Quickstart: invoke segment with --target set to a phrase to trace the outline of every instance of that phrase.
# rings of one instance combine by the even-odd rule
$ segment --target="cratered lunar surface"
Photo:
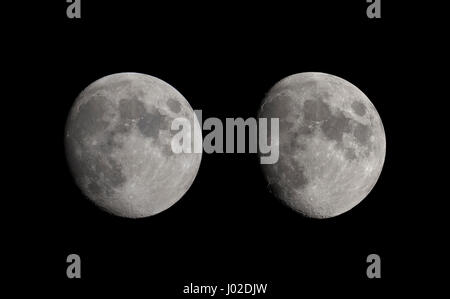
[[[175,89],[164,81],[148,75],[136,73],[118,73],[101,78],[90,85],[80,94],[73,105],[67,120],[65,135],[66,156],[76,183],[85,195],[101,208],[115,215],[132,218],[151,216],[167,209],[180,199],[190,187],[197,173],[201,160],[201,153],[173,153],[171,146],[171,139],[178,132],[170,130],[173,119],[182,117],[188,119],[191,125],[192,142],[201,142],[202,138],[200,126],[193,110],[185,98]]]
[[[279,118],[280,125],[279,140],[279,148],[280,154],[278,162],[262,166],[270,188],[274,195],[293,209],[309,217],[316,218],[327,218],[339,215],[353,208],[366,197],[377,181],[384,164],[386,144],[384,129],[379,115],[373,105],[363,92],[347,81],[332,75],[321,73],[299,73],[285,78],[279,82],[268,92],[260,108],[259,117],[268,118]]]

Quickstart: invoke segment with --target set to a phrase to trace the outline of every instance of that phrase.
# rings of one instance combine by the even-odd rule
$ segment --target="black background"
[[[27,206],[27,215],[16,221],[22,233],[18,238],[25,254],[36,253],[32,260],[20,267],[14,277],[22,278],[34,264],[32,279],[48,290],[63,294],[86,294],[94,292],[111,295],[121,291],[149,298],[182,296],[183,286],[189,284],[268,283],[268,295],[278,298],[303,296],[307,293],[323,295],[352,294],[368,295],[387,294],[394,289],[401,291],[416,276],[423,240],[419,240],[421,218],[409,210],[423,194],[414,187],[414,173],[421,163],[406,149],[412,134],[422,130],[405,118],[416,105],[415,98],[409,97],[406,106],[403,86],[417,83],[402,78],[417,68],[416,55],[411,52],[409,37],[419,32],[404,21],[407,11],[382,0],[382,19],[367,19],[365,1],[237,1],[195,1],[155,3],[151,1],[82,1],[82,16],[80,20],[66,18],[66,1],[41,4],[40,10],[30,11],[34,19],[18,13],[13,22],[21,34],[13,35],[18,48],[17,69],[25,68],[37,97],[27,105],[35,117],[27,126],[29,144],[34,145],[33,164],[18,168],[21,178],[30,184],[16,189],[16,194]],[[308,71],[326,72],[344,78],[360,88],[370,98],[382,118],[387,138],[386,160],[379,180],[367,198],[349,212],[331,219],[317,220],[304,218],[281,204],[269,193],[256,156],[251,154],[203,154],[201,166],[193,185],[178,203],[156,216],[135,220],[112,216],[98,209],[83,196],[72,180],[65,160],[63,139],[66,117],[75,98],[90,83],[106,75],[119,72],[139,72],[157,77],[169,83],[184,95],[194,109],[202,109],[204,118],[255,117],[262,99],[271,86],[288,75]],[[80,254],[82,262],[82,280],[69,280],[66,276],[66,256],[72,253]],[[366,277],[366,257],[373,252],[381,256],[382,279],[372,281]]]

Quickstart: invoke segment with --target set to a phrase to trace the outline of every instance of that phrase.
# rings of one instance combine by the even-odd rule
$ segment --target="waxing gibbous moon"
[[[308,72],[295,74],[285,78],[273,86],[264,99],[260,108],[259,117],[268,118],[279,118],[280,129],[279,136],[279,159],[277,163],[262,166],[270,189],[277,198],[296,211],[308,217],[317,218],[327,218],[339,215],[353,208],[367,196],[377,181],[384,163],[386,146],[385,133],[380,117],[375,108],[365,94],[352,84],[343,79],[329,74]]]
[[[201,153],[183,153],[177,154],[172,151],[171,144],[172,137],[177,133],[171,130],[172,120],[182,117],[190,121],[193,135],[192,142],[201,142],[202,138],[200,126],[193,110],[185,98],[174,88],[162,80],[148,75],[136,73],[119,73],[104,77],[90,84],[78,97],[74,103],[67,120],[65,134],[65,146],[68,163],[76,183],[85,195],[99,207],[115,215],[131,218],[137,218],[151,216],[167,209],[180,199],[190,187],[197,174],[201,160]]]

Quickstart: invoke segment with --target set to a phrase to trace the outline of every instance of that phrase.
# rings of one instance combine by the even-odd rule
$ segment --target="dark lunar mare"
[[[120,123],[132,128],[135,122],[140,133],[147,137],[158,138],[159,132],[160,130],[165,129],[165,130],[169,129],[166,124],[166,116],[163,115],[156,109],[150,113],[147,110],[143,102],[135,98],[129,99],[122,99],[119,101]]]

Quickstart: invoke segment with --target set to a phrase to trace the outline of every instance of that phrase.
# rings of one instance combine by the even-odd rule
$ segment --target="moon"
[[[117,73],[102,78],[94,82],[84,89],[75,101],[68,116],[65,132],[65,147],[68,164],[77,185],[86,196],[99,207],[114,215],[130,218],[139,218],[154,215],[167,209],[179,200],[191,186],[197,174],[201,160],[201,153],[183,153],[177,154],[172,151],[171,144],[172,137],[177,133],[171,130],[172,119],[183,117],[189,121],[192,129],[192,143],[202,141],[200,125],[189,103],[177,90],[164,81],[148,75],[136,73]]]
[[[307,217],[316,218],[330,218],[349,211],[365,198],[377,182],[385,160],[386,142],[384,127],[377,111],[366,95],[355,86],[343,79],[329,74],[312,72],[291,75],[276,83],[267,94],[261,105],[259,113],[259,118],[279,118],[279,158],[277,163],[262,165],[263,171],[273,195],[291,208]]]

